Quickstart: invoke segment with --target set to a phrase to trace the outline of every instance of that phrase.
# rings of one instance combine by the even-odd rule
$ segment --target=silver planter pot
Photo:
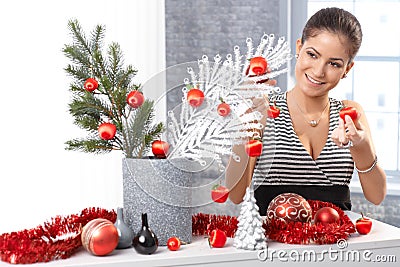
[[[147,213],[149,226],[156,235],[161,246],[165,246],[169,237],[176,236],[183,242],[190,243],[192,239],[192,173],[184,170],[190,170],[190,167],[185,160],[173,159],[175,160],[142,158],[143,159],[129,159],[125,158],[123,162],[123,204],[126,222],[136,234],[142,228],[141,213]]]

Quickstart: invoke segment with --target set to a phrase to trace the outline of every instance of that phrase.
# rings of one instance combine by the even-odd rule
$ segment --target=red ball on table
[[[310,222],[312,219],[312,210],[309,204],[306,199],[299,195],[294,193],[284,193],[275,197],[269,204],[266,214],[268,220],[273,220],[271,219],[280,220],[286,222],[294,221],[303,222]]]
[[[106,219],[99,218],[90,221],[83,227],[81,237],[83,247],[89,252],[97,256],[102,256],[106,255],[110,253],[117,247],[119,239],[118,231],[112,222]]]
[[[315,214],[314,219],[314,223],[321,223],[325,224],[334,223],[338,222],[340,218],[339,214],[334,208],[328,207],[321,207]]]

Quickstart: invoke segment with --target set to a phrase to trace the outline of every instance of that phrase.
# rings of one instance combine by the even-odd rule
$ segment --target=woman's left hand
[[[333,130],[332,135],[332,139],[338,147],[342,147],[348,145],[351,141],[352,146],[356,146],[363,142],[367,141],[368,136],[362,124],[359,119],[362,116],[359,112],[357,118],[354,123],[350,116],[346,115],[344,121],[339,117],[339,127]]]

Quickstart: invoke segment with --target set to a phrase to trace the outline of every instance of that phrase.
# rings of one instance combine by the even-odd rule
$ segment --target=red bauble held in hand
[[[204,100],[204,94],[201,90],[194,88],[190,90],[189,91],[187,94],[187,99],[189,103],[192,107],[197,107],[201,106]]]
[[[110,140],[114,138],[116,134],[116,127],[114,124],[106,122],[107,123],[103,123],[99,126],[98,130],[100,138],[104,140]]]
[[[353,121],[357,120],[358,114],[356,108],[352,107],[345,107],[341,109],[339,113],[340,117],[343,121],[345,121],[345,117],[346,115],[350,116]]]
[[[143,103],[145,99],[142,93],[136,90],[133,91],[132,91],[127,95],[127,99],[126,100],[128,104],[129,105],[134,108],[136,108],[140,107]]]
[[[266,73],[268,65],[266,59],[263,57],[255,57],[250,60],[250,65],[249,69],[250,73],[257,75],[262,75]]]
[[[314,223],[324,223],[322,224],[336,223],[339,221],[340,217],[337,211],[334,209],[330,207],[323,207],[316,212],[314,218]]]
[[[83,247],[88,251],[93,254],[97,256],[102,256],[106,255],[110,253],[117,247],[119,238],[117,229],[112,222],[106,219],[98,218],[100,219],[95,219],[89,222],[83,227],[81,237]]]
[[[98,88],[98,83],[96,79],[92,78],[89,78],[85,81],[84,86],[85,90],[90,91],[88,92],[92,92]]]
[[[306,199],[299,195],[294,193],[284,193],[275,197],[269,204],[266,214],[268,220],[273,220],[271,219],[280,220],[286,222],[296,221],[301,222],[310,222],[312,219],[312,210],[309,204]]]
[[[155,140],[152,144],[152,153],[158,158],[166,158],[166,156],[169,150],[169,145],[167,142],[160,140]]]

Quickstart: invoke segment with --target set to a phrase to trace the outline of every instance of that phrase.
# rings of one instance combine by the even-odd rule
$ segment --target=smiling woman
[[[76,213],[89,206],[96,206],[112,209],[122,206],[122,184],[121,155],[116,153],[105,155],[90,155],[65,150],[65,141],[84,134],[73,123],[68,110],[70,81],[64,70],[67,60],[62,52],[63,45],[70,42],[67,24],[70,19],[76,18],[89,30],[98,24],[106,25],[107,33],[106,43],[117,41],[125,52],[126,64],[132,64],[138,71],[134,83],[142,83],[165,68],[164,43],[159,40],[164,38],[164,2],[158,0],[144,1],[131,1],[127,0],[112,2],[105,0],[77,1],[24,0],[0,3],[0,22],[2,26],[2,40],[0,49],[3,53],[0,68],[2,78],[2,102],[0,112],[4,115],[2,120],[9,130],[0,131],[0,138],[2,142],[2,158],[0,174],[0,188],[1,218],[0,233],[34,227],[53,216]],[[146,97],[154,99],[163,92],[144,92]]]
[[[236,163],[231,161],[226,173],[227,181],[231,190],[230,199],[237,203],[241,202],[246,187],[253,181],[256,188],[255,194],[261,215],[265,214],[268,205],[273,198],[282,193],[289,192],[297,193],[308,199],[330,202],[345,210],[351,209],[349,185],[355,164],[359,174],[365,198],[376,205],[382,202],[386,193],[386,175],[376,160],[376,154],[365,113],[358,103],[348,100],[341,101],[331,98],[329,94],[354,66],[353,60],[360,47],[362,36],[361,27],[356,17],[343,9],[335,8],[326,8],[318,11],[310,18],[304,28],[302,36],[296,43],[296,62],[295,69],[296,83],[292,90],[273,97],[269,100],[281,108],[279,116],[273,119],[269,118],[265,126],[263,141],[264,147],[275,146],[274,157],[266,148],[257,159],[253,157],[246,162]],[[354,122],[348,115],[342,120],[338,114],[344,106],[351,106],[357,109],[357,118]],[[244,156],[243,147],[235,146],[237,153]]]

